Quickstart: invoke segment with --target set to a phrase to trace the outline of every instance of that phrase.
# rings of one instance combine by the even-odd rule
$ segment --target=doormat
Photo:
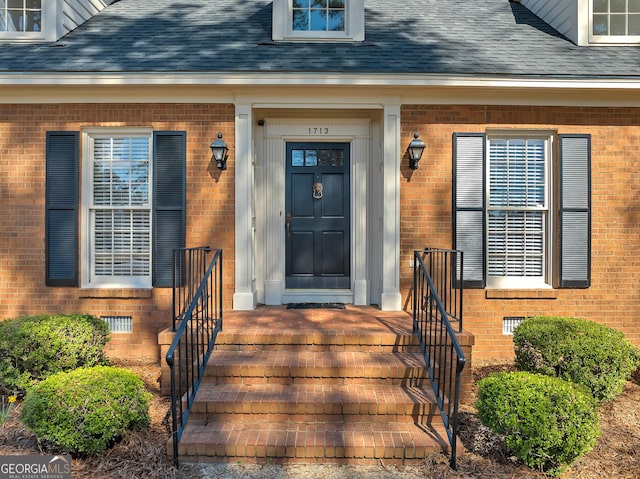
[[[341,303],[290,303],[287,305],[287,309],[345,309],[345,305]]]

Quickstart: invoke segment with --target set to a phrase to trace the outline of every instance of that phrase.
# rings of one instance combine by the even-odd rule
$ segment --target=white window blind
[[[91,209],[92,239],[91,257],[92,279],[98,282],[133,277],[151,278],[151,212],[150,189],[150,138],[146,137],[122,137],[94,138],[93,157],[92,205]]]
[[[546,151],[544,139],[491,139],[489,150],[489,188],[487,270],[489,277],[516,277],[545,278],[546,223],[548,213],[547,196]]]

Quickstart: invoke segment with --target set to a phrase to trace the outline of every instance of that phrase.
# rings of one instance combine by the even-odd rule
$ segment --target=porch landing
[[[223,330],[219,335],[179,446],[180,460],[190,462],[237,462],[372,464],[407,464],[421,462],[429,453],[449,448],[440,416],[435,404],[424,361],[412,329],[412,318],[406,313],[383,312],[376,308],[348,306],[344,309],[287,309],[283,307],[260,307],[253,311],[225,312]]]

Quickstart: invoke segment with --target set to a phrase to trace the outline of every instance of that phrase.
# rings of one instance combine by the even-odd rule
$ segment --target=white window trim
[[[588,25],[588,33],[589,43],[594,44],[621,45],[633,45],[640,44],[640,35],[593,35],[593,0],[588,1],[589,6]]]
[[[342,41],[355,42],[363,42],[365,37],[364,24],[364,0],[346,0],[346,13],[345,31],[295,31],[292,29],[293,7],[292,0],[273,0],[272,25],[272,39],[275,41],[297,41],[301,42],[318,41],[327,41],[338,42]]]
[[[0,41],[22,42],[55,41],[57,33],[57,13],[62,11],[61,4],[63,0],[42,0],[41,9],[42,7],[41,32],[0,32]]]
[[[92,230],[91,214],[93,171],[92,167],[94,139],[102,137],[106,138],[116,136],[126,136],[149,137],[149,150],[150,170],[149,174],[150,194],[150,203],[149,208],[152,212],[153,206],[152,202],[153,168],[153,128],[110,128],[87,128],[82,130],[82,139],[81,212],[82,226],[80,230],[81,254],[81,288],[123,288],[152,289],[153,252],[150,253],[151,268],[148,276],[140,277],[113,277],[109,279],[97,281],[91,279],[91,256]],[[150,217],[150,232],[153,232],[153,215]]]
[[[485,217],[485,237],[486,248],[488,248],[489,223],[490,167],[490,141],[502,139],[539,139],[545,141],[545,202],[547,206],[547,216],[543,227],[545,232],[544,259],[544,277],[517,277],[509,276],[499,277],[486,275],[486,289],[551,289],[553,282],[553,257],[555,236],[554,201],[554,193],[555,185],[553,176],[555,133],[546,131],[493,131],[487,133],[486,146],[487,157],[486,178],[486,197],[487,213]],[[484,267],[488,268],[488,264]]]

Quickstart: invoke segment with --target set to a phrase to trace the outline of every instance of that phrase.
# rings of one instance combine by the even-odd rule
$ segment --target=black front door
[[[347,289],[351,288],[350,275],[350,194],[349,161],[350,143],[287,143],[286,193],[286,287],[296,289]]]

